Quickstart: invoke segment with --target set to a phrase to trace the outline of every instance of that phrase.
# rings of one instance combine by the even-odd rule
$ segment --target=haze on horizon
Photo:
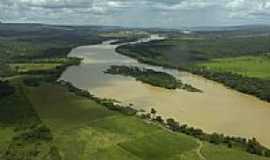
[[[185,27],[208,26],[227,26],[253,24],[270,24],[270,0],[185,0],[0,0],[0,21],[7,22],[16,22],[57,24],[80,25],[102,25],[117,26],[140,27],[154,27],[177,28]]]

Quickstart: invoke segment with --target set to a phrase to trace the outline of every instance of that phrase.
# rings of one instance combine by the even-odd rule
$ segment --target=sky
[[[0,0],[0,21],[7,22],[19,22],[57,24],[80,25],[101,25],[118,26],[141,27],[153,27],[176,28],[187,27],[210,26],[227,26],[253,24],[270,24],[270,0]]]

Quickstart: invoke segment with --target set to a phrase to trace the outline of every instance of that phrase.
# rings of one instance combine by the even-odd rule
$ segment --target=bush
[[[0,81],[0,99],[7,96],[11,95],[15,93],[15,88],[8,83],[9,82]]]

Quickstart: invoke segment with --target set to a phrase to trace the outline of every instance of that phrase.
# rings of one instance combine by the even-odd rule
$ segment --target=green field
[[[245,57],[230,58],[214,59],[210,61],[210,62],[198,64],[197,66],[202,67],[206,67],[207,69],[219,72],[231,72],[243,75],[244,76],[259,78],[264,79],[270,79],[270,57],[262,57],[264,56],[256,57],[247,56]]]
[[[152,159],[165,159],[179,155],[194,148],[196,148],[197,144],[193,138],[180,134],[175,135],[170,133],[165,130],[153,125],[147,124],[143,121],[135,117],[125,116],[117,112],[112,112],[90,100],[75,96],[63,88],[52,85],[46,85],[39,88],[28,88],[27,93],[35,109],[43,121],[51,130],[55,138],[55,144],[63,155],[63,159],[109,159],[128,159]],[[165,148],[161,146],[171,146]]]
[[[181,36],[170,37],[167,39],[159,41],[153,41],[145,43],[130,45],[119,46],[116,50],[120,53],[137,59],[143,62],[159,65],[174,67],[178,67],[185,68],[187,65],[197,63],[206,62],[213,59],[220,58],[224,58],[246,56],[260,56],[266,53],[270,52],[269,44],[270,40],[269,36],[248,37],[244,38],[230,37],[231,38],[225,37],[214,38],[211,36],[202,35],[198,35],[197,34],[198,38],[192,38],[192,35],[188,38]]]
[[[210,144],[204,143],[204,147],[202,148],[202,152],[205,157],[207,157],[207,160],[267,160],[267,158],[263,158],[253,155],[243,154],[243,152],[234,149],[230,149],[226,147],[216,147],[212,144]]]
[[[31,71],[37,71],[48,70],[56,68],[56,67],[62,65],[59,63],[39,63],[41,64],[35,63],[21,63],[23,64],[17,63],[19,64],[12,64],[10,65],[11,69],[19,73],[23,73]]]
[[[69,64],[77,64],[78,60],[65,58],[72,48],[87,44],[95,44],[110,38],[97,36],[103,34],[103,28],[87,27],[55,27],[43,25],[20,24],[16,25],[8,24],[0,24],[0,32],[0,76],[9,81],[11,86],[15,88],[14,93],[5,97],[0,97],[0,160],[116,160],[215,160],[269,160],[269,159],[249,154],[245,151],[234,147],[230,149],[222,145],[212,145],[181,133],[175,133],[158,124],[140,118],[136,116],[129,116],[116,111],[112,111],[90,99],[77,96],[66,88],[54,82]],[[240,48],[242,54],[251,48],[243,48],[248,44],[254,44],[253,50],[255,55],[267,49],[268,37],[248,40],[237,39],[233,42],[226,40],[213,43],[214,40],[202,42],[201,39],[176,39],[176,44],[168,43],[162,45],[160,41],[156,46],[161,54],[155,54],[156,48],[143,52],[143,57],[151,60],[156,58],[157,62],[164,62],[179,66],[184,62],[199,62],[204,61],[210,57],[216,57],[220,47],[225,46],[223,50],[226,55],[231,55],[231,49],[225,47],[233,45],[235,55]],[[29,71],[31,75],[26,74],[22,75],[17,73],[23,73]],[[213,44],[212,48],[208,48],[209,44]],[[198,50],[205,51],[205,53],[198,52]],[[195,51],[189,48],[197,48]],[[189,43],[191,47],[186,47]],[[176,59],[174,54],[178,54]]]
[[[22,86],[19,79],[13,80],[20,89],[15,95],[4,100],[0,100],[1,108],[1,113],[6,113],[5,116],[1,116],[0,134],[1,136],[0,159],[7,160],[20,160],[24,158],[30,158],[34,160],[72,160],[76,159],[81,160],[93,159],[100,160],[181,160],[228,160],[267,160],[269,159],[249,154],[236,148],[230,149],[222,145],[212,145],[206,142],[200,142],[192,137],[179,133],[174,133],[156,124],[149,123],[135,116],[127,116],[117,112],[111,111],[91,100],[76,96],[65,88],[56,84],[44,84],[36,88]],[[44,125],[49,129],[47,134],[52,135],[51,139],[37,138],[33,137],[35,129],[32,124]],[[33,138],[23,136],[26,132]],[[37,135],[44,134],[44,131]]]
[[[157,125],[150,124],[136,117],[128,116],[115,112],[109,110],[93,101],[76,96],[69,92],[64,88],[57,85],[43,85],[37,88],[25,88],[27,96],[41,119],[50,129],[54,138],[54,143],[65,160],[83,159],[114,160],[128,159],[141,160],[155,160],[159,159],[164,160],[186,160],[201,159],[197,152],[199,146],[198,141],[191,137],[178,133],[172,133],[165,129]],[[217,154],[211,151],[227,149],[226,147],[209,145],[205,143],[202,148],[206,147],[201,154],[207,158],[213,156],[220,158],[232,157],[236,160],[242,160],[237,157],[247,157],[248,160],[254,157],[258,160],[265,159],[251,155],[243,151],[235,150],[225,150],[228,154]],[[234,154],[236,152],[239,154]]]

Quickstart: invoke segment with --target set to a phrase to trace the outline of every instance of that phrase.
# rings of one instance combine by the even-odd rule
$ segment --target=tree
[[[164,122],[164,121],[161,116],[157,116],[155,120],[160,123],[163,124]]]
[[[152,119],[153,118],[154,120],[157,112],[154,108],[153,108],[151,108]]]
[[[256,139],[257,138],[253,138],[248,141],[247,151],[250,153],[259,155],[263,155],[264,149],[259,143]]]
[[[177,123],[174,119],[170,118],[166,120],[166,122],[170,129],[172,129],[174,131],[179,131],[181,129],[178,121]]]
[[[214,133],[210,135],[210,143],[217,144],[219,144],[223,142],[224,136],[225,135]]]
[[[151,119],[151,115],[152,114],[149,113],[145,114],[146,119]]]

